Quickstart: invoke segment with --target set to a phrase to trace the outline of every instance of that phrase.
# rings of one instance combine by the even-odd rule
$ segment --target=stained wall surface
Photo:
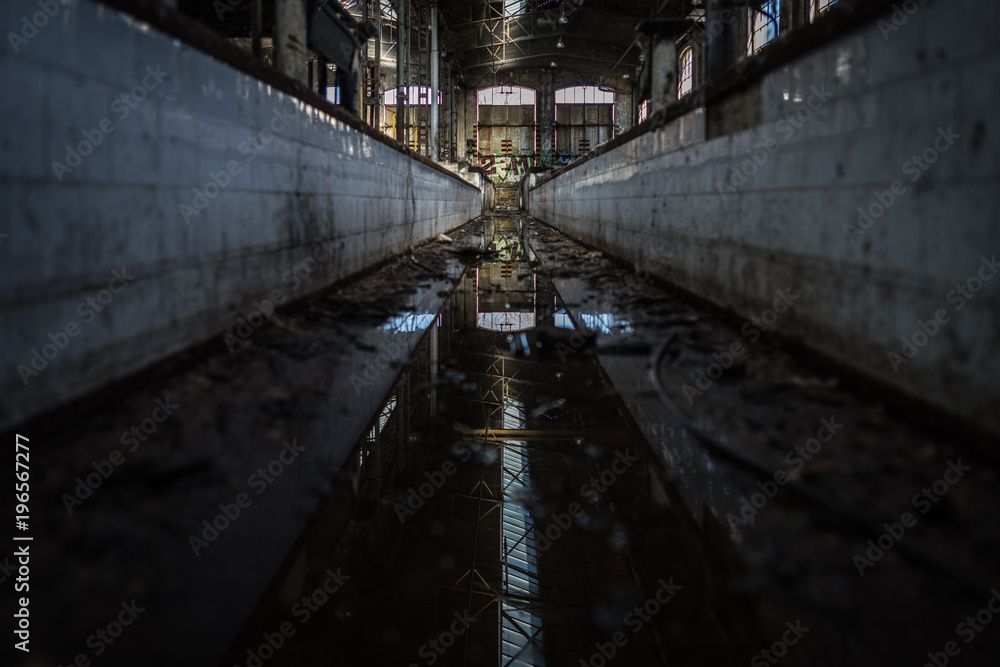
[[[1000,126],[996,119],[1000,57],[997,38],[1000,13],[994,4],[964,0],[921,4],[912,15],[890,13],[764,75],[742,101],[758,100],[761,124],[748,130],[713,138],[701,109],[540,182],[527,196],[529,212],[570,235],[629,260],[745,318],[766,316],[782,290],[795,294],[794,306],[769,323],[770,327],[843,364],[993,430],[1000,431],[1000,401],[995,379],[1000,371],[1000,305],[998,201]]]
[[[236,330],[241,321],[269,309],[268,301],[299,299],[480,215],[483,203],[480,191],[210,56],[94,2],[54,3],[56,15],[0,54],[0,76],[9,86],[0,100],[0,120],[9,131],[0,145],[0,205],[5,221],[0,256],[0,317],[3,323],[1,427],[15,423],[138,370],[198,342]],[[18,0],[4,5],[7,26],[39,11],[37,3]]]

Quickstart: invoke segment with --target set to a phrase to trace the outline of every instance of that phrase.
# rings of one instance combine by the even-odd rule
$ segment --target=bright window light
[[[828,11],[832,5],[836,4],[837,0],[810,0],[809,8],[810,22],[815,21],[818,16]]]
[[[492,106],[509,106],[534,105],[536,101],[536,92],[531,89],[518,86],[504,85],[483,89],[478,91],[478,104]]]
[[[760,10],[753,10],[750,25],[750,39],[748,45],[748,54],[753,55],[757,53],[777,37],[779,24],[778,17],[778,0],[766,0],[761,5]]]
[[[409,86],[407,103],[410,106],[431,105],[431,88],[424,86]],[[383,104],[386,106],[395,106],[397,103],[397,88],[393,88],[385,91]],[[443,94],[439,89],[438,94],[438,103],[443,104]]]
[[[555,104],[613,104],[615,101],[615,91],[605,90],[595,86],[576,86],[555,91]]]
[[[682,51],[680,58],[680,75],[678,87],[678,99],[691,92],[693,88],[694,78],[694,53],[692,48],[688,47]]]

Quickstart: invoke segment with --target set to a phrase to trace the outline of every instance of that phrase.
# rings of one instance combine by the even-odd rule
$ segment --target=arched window
[[[555,94],[555,102],[557,105],[562,104],[614,104],[616,94],[612,91],[603,89],[596,86],[576,86],[557,90]]]
[[[763,0],[759,10],[751,10],[750,21],[750,36],[748,42],[748,55],[754,55],[777,37],[779,25],[779,0]]]
[[[561,160],[567,160],[588,152],[597,146],[613,138],[615,117],[615,92],[594,86],[575,86],[555,91],[555,109],[556,121],[555,146]]]
[[[680,71],[678,86],[678,99],[691,92],[694,84],[694,53],[693,48],[688,47],[682,51],[679,59]]]
[[[522,157],[528,160],[536,153],[537,142],[535,129],[536,121],[536,91],[525,87],[509,85],[502,85],[478,90],[477,97],[476,153],[480,156],[505,155]],[[491,172],[493,163],[488,161],[482,165],[490,176],[495,176]]]
[[[814,22],[818,16],[828,11],[832,5],[836,4],[837,0],[810,0],[809,5],[809,14],[810,22]]]
[[[504,85],[479,90],[477,94],[477,101],[479,105],[500,106],[509,106],[534,105],[536,101],[536,92],[528,88],[518,86]]]

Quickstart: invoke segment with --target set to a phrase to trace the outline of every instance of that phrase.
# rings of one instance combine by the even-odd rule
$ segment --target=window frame
[[[775,40],[780,35],[780,0],[765,0],[761,5],[761,10],[748,8],[749,16],[748,24],[749,28],[749,33],[747,45],[747,56],[754,56]]]
[[[677,98],[679,99],[692,92],[694,85],[694,48],[691,46],[686,46],[681,52],[678,60],[679,68]]]

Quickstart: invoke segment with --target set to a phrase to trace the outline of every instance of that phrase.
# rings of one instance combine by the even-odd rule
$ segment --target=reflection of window
[[[554,312],[554,325],[559,328],[571,330],[576,329],[569,315],[564,308]]]
[[[503,491],[502,514],[502,567],[501,648],[502,665],[528,665],[544,667],[542,617],[534,613],[540,591],[538,568],[539,552],[544,552],[552,543],[544,534],[536,535],[536,529],[527,500],[532,487],[530,466],[524,441],[510,440],[502,444],[502,475]],[[510,430],[520,430],[526,428],[526,417],[523,403],[504,397],[502,428]]]
[[[815,21],[818,16],[828,11],[833,4],[836,4],[837,0],[810,0],[809,7],[809,14],[810,22]]]
[[[649,105],[649,100],[643,100],[639,107],[638,122],[641,123],[645,121],[648,117]]]
[[[694,78],[694,53],[692,48],[688,47],[681,52],[680,59],[680,75],[678,87],[678,98],[690,93],[693,88]]]
[[[761,3],[760,10],[752,10],[750,22],[750,37],[748,45],[748,55],[754,55],[770,42],[774,40],[778,33],[778,0],[766,0]]]

